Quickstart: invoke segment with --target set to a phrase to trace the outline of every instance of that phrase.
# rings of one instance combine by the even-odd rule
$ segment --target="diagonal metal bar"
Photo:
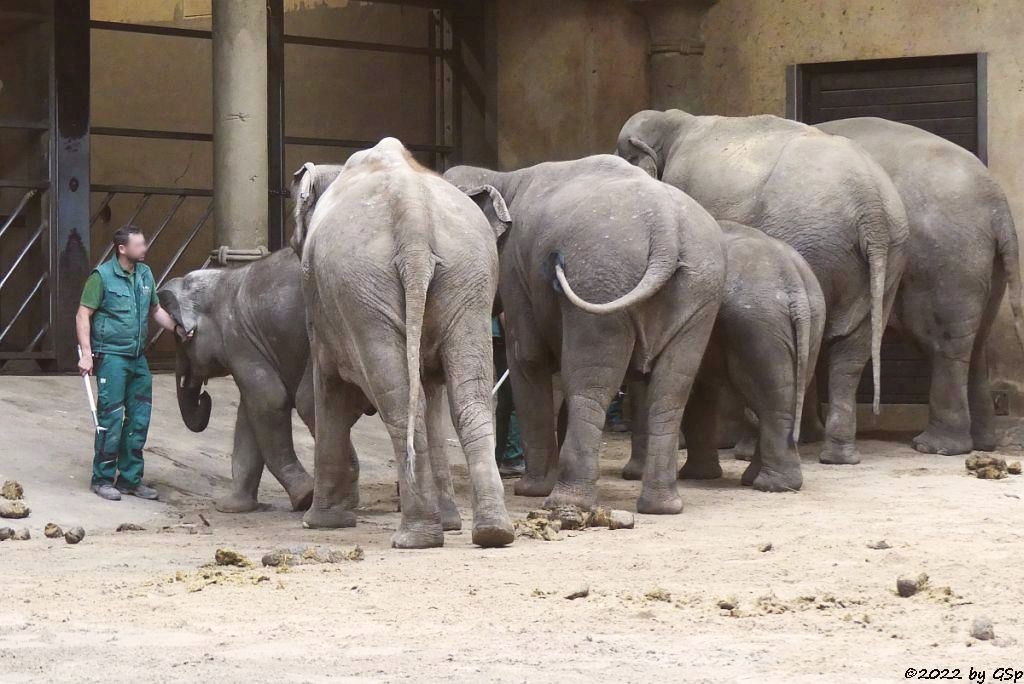
[[[1,239],[8,229],[27,204],[30,199],[38,192],[34,189],[31,189],[23,195],[21,199],[5,222],[2,228],[0,228],[0,237]]]
[[[90,220],[90,228],[97,221],[99,217],[102,213],[104,209],[106,209],[112,199],[115,195],[115,192],[108,192],[101,203],[98,209],[92,216]]]
[[[154,232],[148,243],[148,247],[152,246],[166,226],[167,226],[187,197],[186,195],[179,195],[164,219]]]
[[[178,249],[165,269],[157,282],[157,288],[159,288],[176,265],[180,258],[190,245],[208,219],[212,212],[213,208],[213,201],[211,200],[203,214],[198,220],[192,229],[188,237],[185,241]]]
[[[50,326],[49,323],[44,323],[39,331],[25,348],[23,353],[29,353],[33,351],[49,330]]]
[[[158,328],[154,335],[151,337],[146,346],[147,351],[155,345],[165,331],[163,328]],[[204,269],[208,267],[212,260],[212,257],[208,257],[200,267],[198,270]]]
[[[135,210],[125,223],[125,225],[133,224],[135,220],[144,208],[152,196],[149,194],[143,194],[143,195]],[[96,264],[97,267],[106,260],[114,249],[112,241],[107,247],[102,255]]]
[[[34,233],[29,239],[8,270],[0,281],[0,292],[8,281],[11,276],[32,247],[39,239],[42,234],[44,229],[44,225],[40,225]]]
[[[4,329],[0,333],[0,342],[1,344],[26,309],[33,298],[38,293],[49,276],[49,272],[44,272],[30,291]]]

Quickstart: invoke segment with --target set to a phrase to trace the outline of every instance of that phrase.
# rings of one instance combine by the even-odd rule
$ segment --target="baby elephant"
[[[514,537],[495,460],[490,395],[493,379],[490,314],[497,283],[496,238],[509,218],[503,200],[493,188],[480,190],[478,204],[436,174],[419,165],[397,139],[385,138],[373,148],[353,154],[344,166],[325,171],[336,176],[328,185],[312,164],[296,173],[296,228],[292,243],[301,251],[304,292],[311,344],[316,410],[314,501],[303,522],[310,527],[352,527],[356,520],[348,500],[352,485],[350,428],[370,402],[379,410],[393,442],[399,473],[402,520],[391,544],[399,549],[443,546],[443,527],[458,527],[445,448],[443,397],[447,386],[450,411],[469,466],[474,514],[473,543],[488,547],[510,544]]]
[[[294,407],[312,432],[314,419],[311,375],[308,368],[309,344],[306,335],[299,260],[293,250],[288,247],[254,263],[231,269],[202,269],[168,282],[158,292],[162,306],[193,336],[177,343],[176,385],[179,408],[186,426],[196,433],[205,429],[210,416],[211,398],[201,387],[211,377],[233,376],[240,392],[232,459],[232,493],[216,502],[216,508],[223,512],[245,512],[257,509],[257,491],[265,464],[287,492],[294,510],[306,510],[312,501],[313,481],[295,456],[292,435],[291,412]]]
[[[742,477],[742,483],[763,491],[789,491],[801,489],[802,481],[800,459],[796,447],[805,392],[819,352],[825,318],[825,303],[821,288],[805,260],[790,246],[748,226],[722,221],[727,263],[725,293],[702,364],[684,415],[683,430],[687,447],[687,461],[679,472],[679,478],[710,479],[722,476],[717,452],[717,417],[722,390],[728,386],[758,418],[758,436],[753,458]],[[643,427],[646,421],[635,418],[632,457],[622,473],[625,479],[639,479],[645,462]],[[644,391],[638,383],[629,386],[631,393]]]

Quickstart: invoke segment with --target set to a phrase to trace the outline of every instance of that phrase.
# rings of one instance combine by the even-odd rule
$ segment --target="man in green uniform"
[[[77,338],[82,351],[78,369],[82,375],[96,373],[98,380],[97,414],[101,429],[96,431],[91,490],[106,500],[120,500],[122,494],[155,500],[159,497],[156,490],[143,484],[143,450],[150,422],[152,399],[152,379],[144,353],[148,337],[148,320],[150,316],[163,328],[185,337],[186,333],[159,304],[152,272],[143,262],[147,249],[146,239],[138,227],[127,225],[114,232],[114,256],[93,270],[86,282],[76,317]]]

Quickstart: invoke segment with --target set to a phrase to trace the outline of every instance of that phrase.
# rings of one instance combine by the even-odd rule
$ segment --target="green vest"
[[[93,352],[136,357],[141,355],[148,336],[148,324],[150,305],[155,284],[151,270],[144,263],[136,263],[135,268],[134,289],[129,273],[122,268],[116,255],[93,270],[101,275],[104,290],[102,302],[92,317],[91,342]]]

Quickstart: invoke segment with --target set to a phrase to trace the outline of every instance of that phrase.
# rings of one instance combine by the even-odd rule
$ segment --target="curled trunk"
[[[200,432],[206,429],[210,417],[212,405],[212,399],[206,391],[202,391],[202,379],[193,379],[191,371],[191,364],[180,342],[177,349],[176,368],[176,391],[179,409],[184,422],[189,429],[194,432]]]

